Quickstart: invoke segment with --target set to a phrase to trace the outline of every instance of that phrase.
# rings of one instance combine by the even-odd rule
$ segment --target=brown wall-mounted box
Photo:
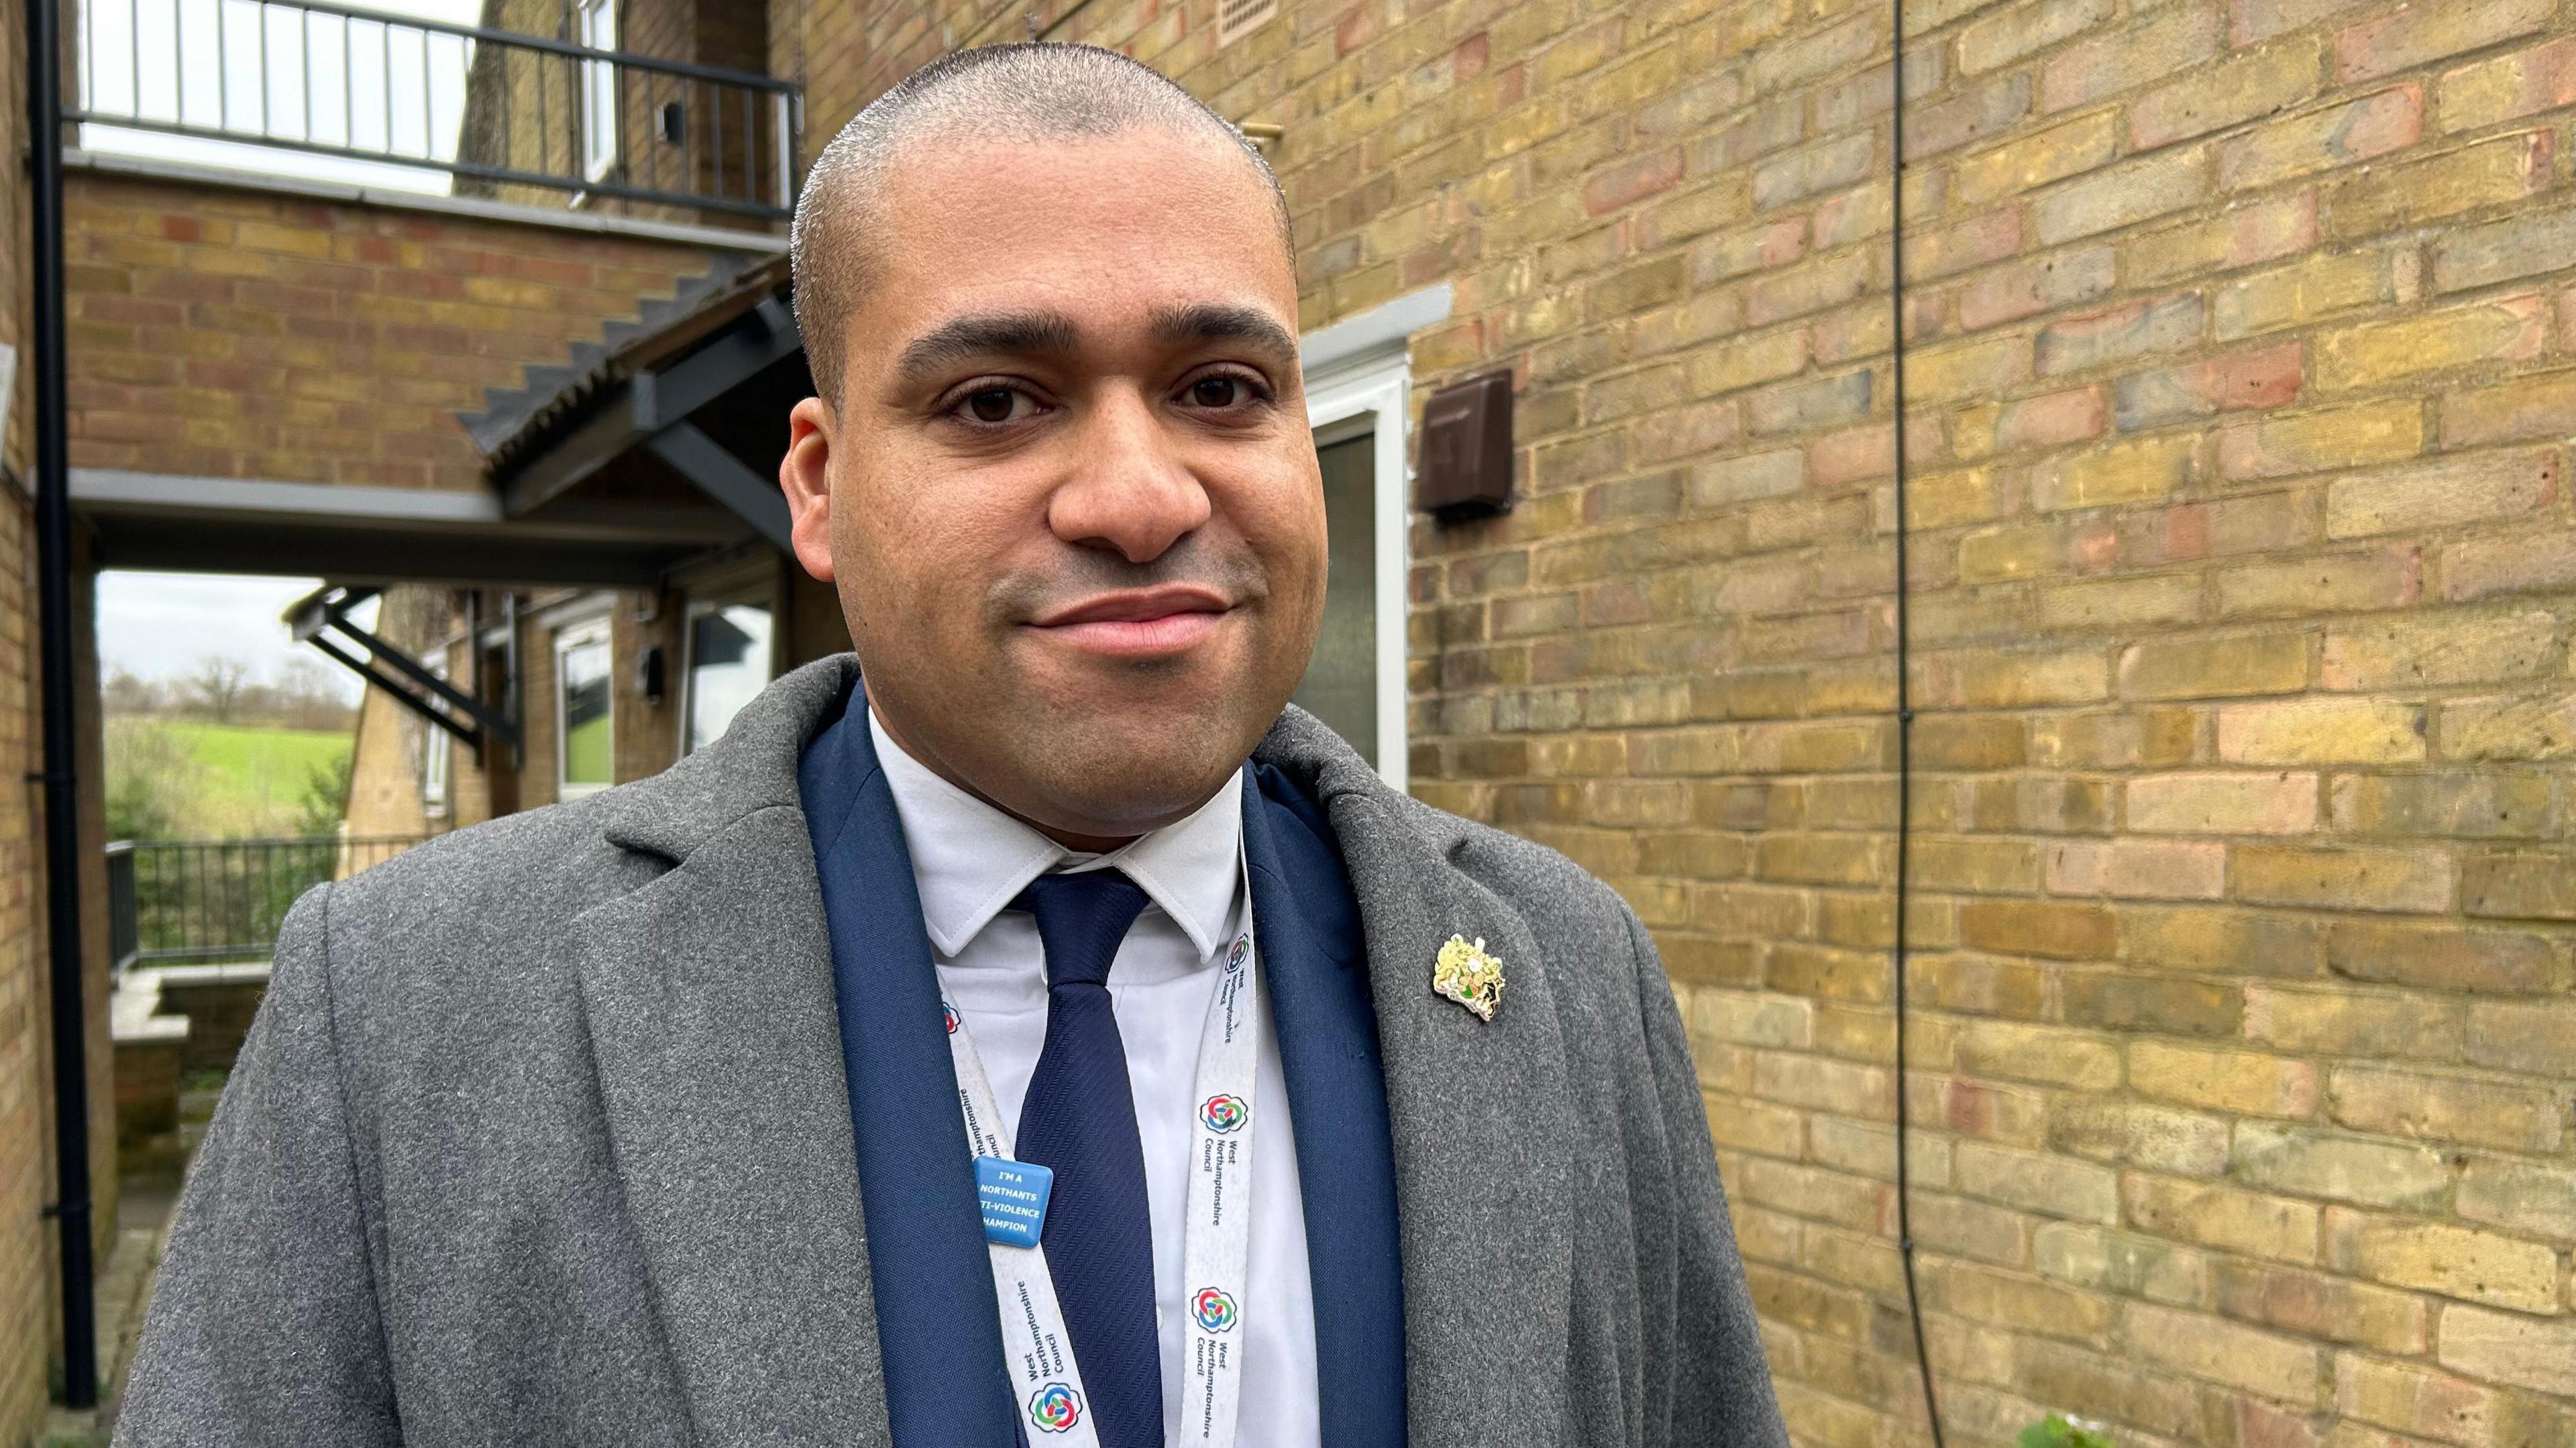
[[[1508,512],[1513,502],[1512,373],[1499,370],[1455,383],[1432,394],[1424,407],[1415,505],[1445,522]]]

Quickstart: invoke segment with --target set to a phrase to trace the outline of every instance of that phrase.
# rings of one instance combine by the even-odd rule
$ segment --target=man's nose
[[[1148,563],[1209,520],[1211,502],[1197,475],[1181,459],[1170,425],[1148,397],[1121,388],[1099,401],[1085,421],[1085,443],[1073,474],[1050,498],[1048,519],[1051,530],[1069,543],[1114,550],[1131,563]]]

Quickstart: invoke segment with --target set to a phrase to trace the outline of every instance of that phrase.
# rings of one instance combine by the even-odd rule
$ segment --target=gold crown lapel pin
[[[1481,1020],[1491,1022],[1498,1008],[1505,984],[1502,960],[1486,951],[1483,937],[1470,944],[1463,936],[1453,934],[1440,950],[1433,969],[1432,984],[1435,992],[1467,1009]]]

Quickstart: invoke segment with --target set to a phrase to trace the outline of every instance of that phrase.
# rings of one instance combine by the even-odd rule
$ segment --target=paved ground
[[[97,1284],[97,1351],[107,1386],[100,1408],[77,1414],[57,1407],[50,1415],[42,1448],[106,1448],[183,1179],[184,1165],[201,1139],[220,1092],[219,1079],[181,1092],[179,1129],[173,1151],[141,1154],[144,1165],[120,1178],[116,1241]]]

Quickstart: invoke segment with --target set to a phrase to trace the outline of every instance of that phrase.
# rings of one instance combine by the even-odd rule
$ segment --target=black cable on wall
[[[1908,459],[1905,378],[1906,330],[1904,248],[1904,0],[1891,0],[1891,381],[1893,424],[1895,591],[1895,710],[1899,743],[1892,967],[1893,975],[1896,1211],[1898,1240],[1909,1318],[1934,1448],[1944,1448],[1944,1437],[1924,1328],[1910,1218],[1910,1113],[1907,1092],[1909,909],[1913,710],[1910,697],[1909,594],[1907,503]]]

